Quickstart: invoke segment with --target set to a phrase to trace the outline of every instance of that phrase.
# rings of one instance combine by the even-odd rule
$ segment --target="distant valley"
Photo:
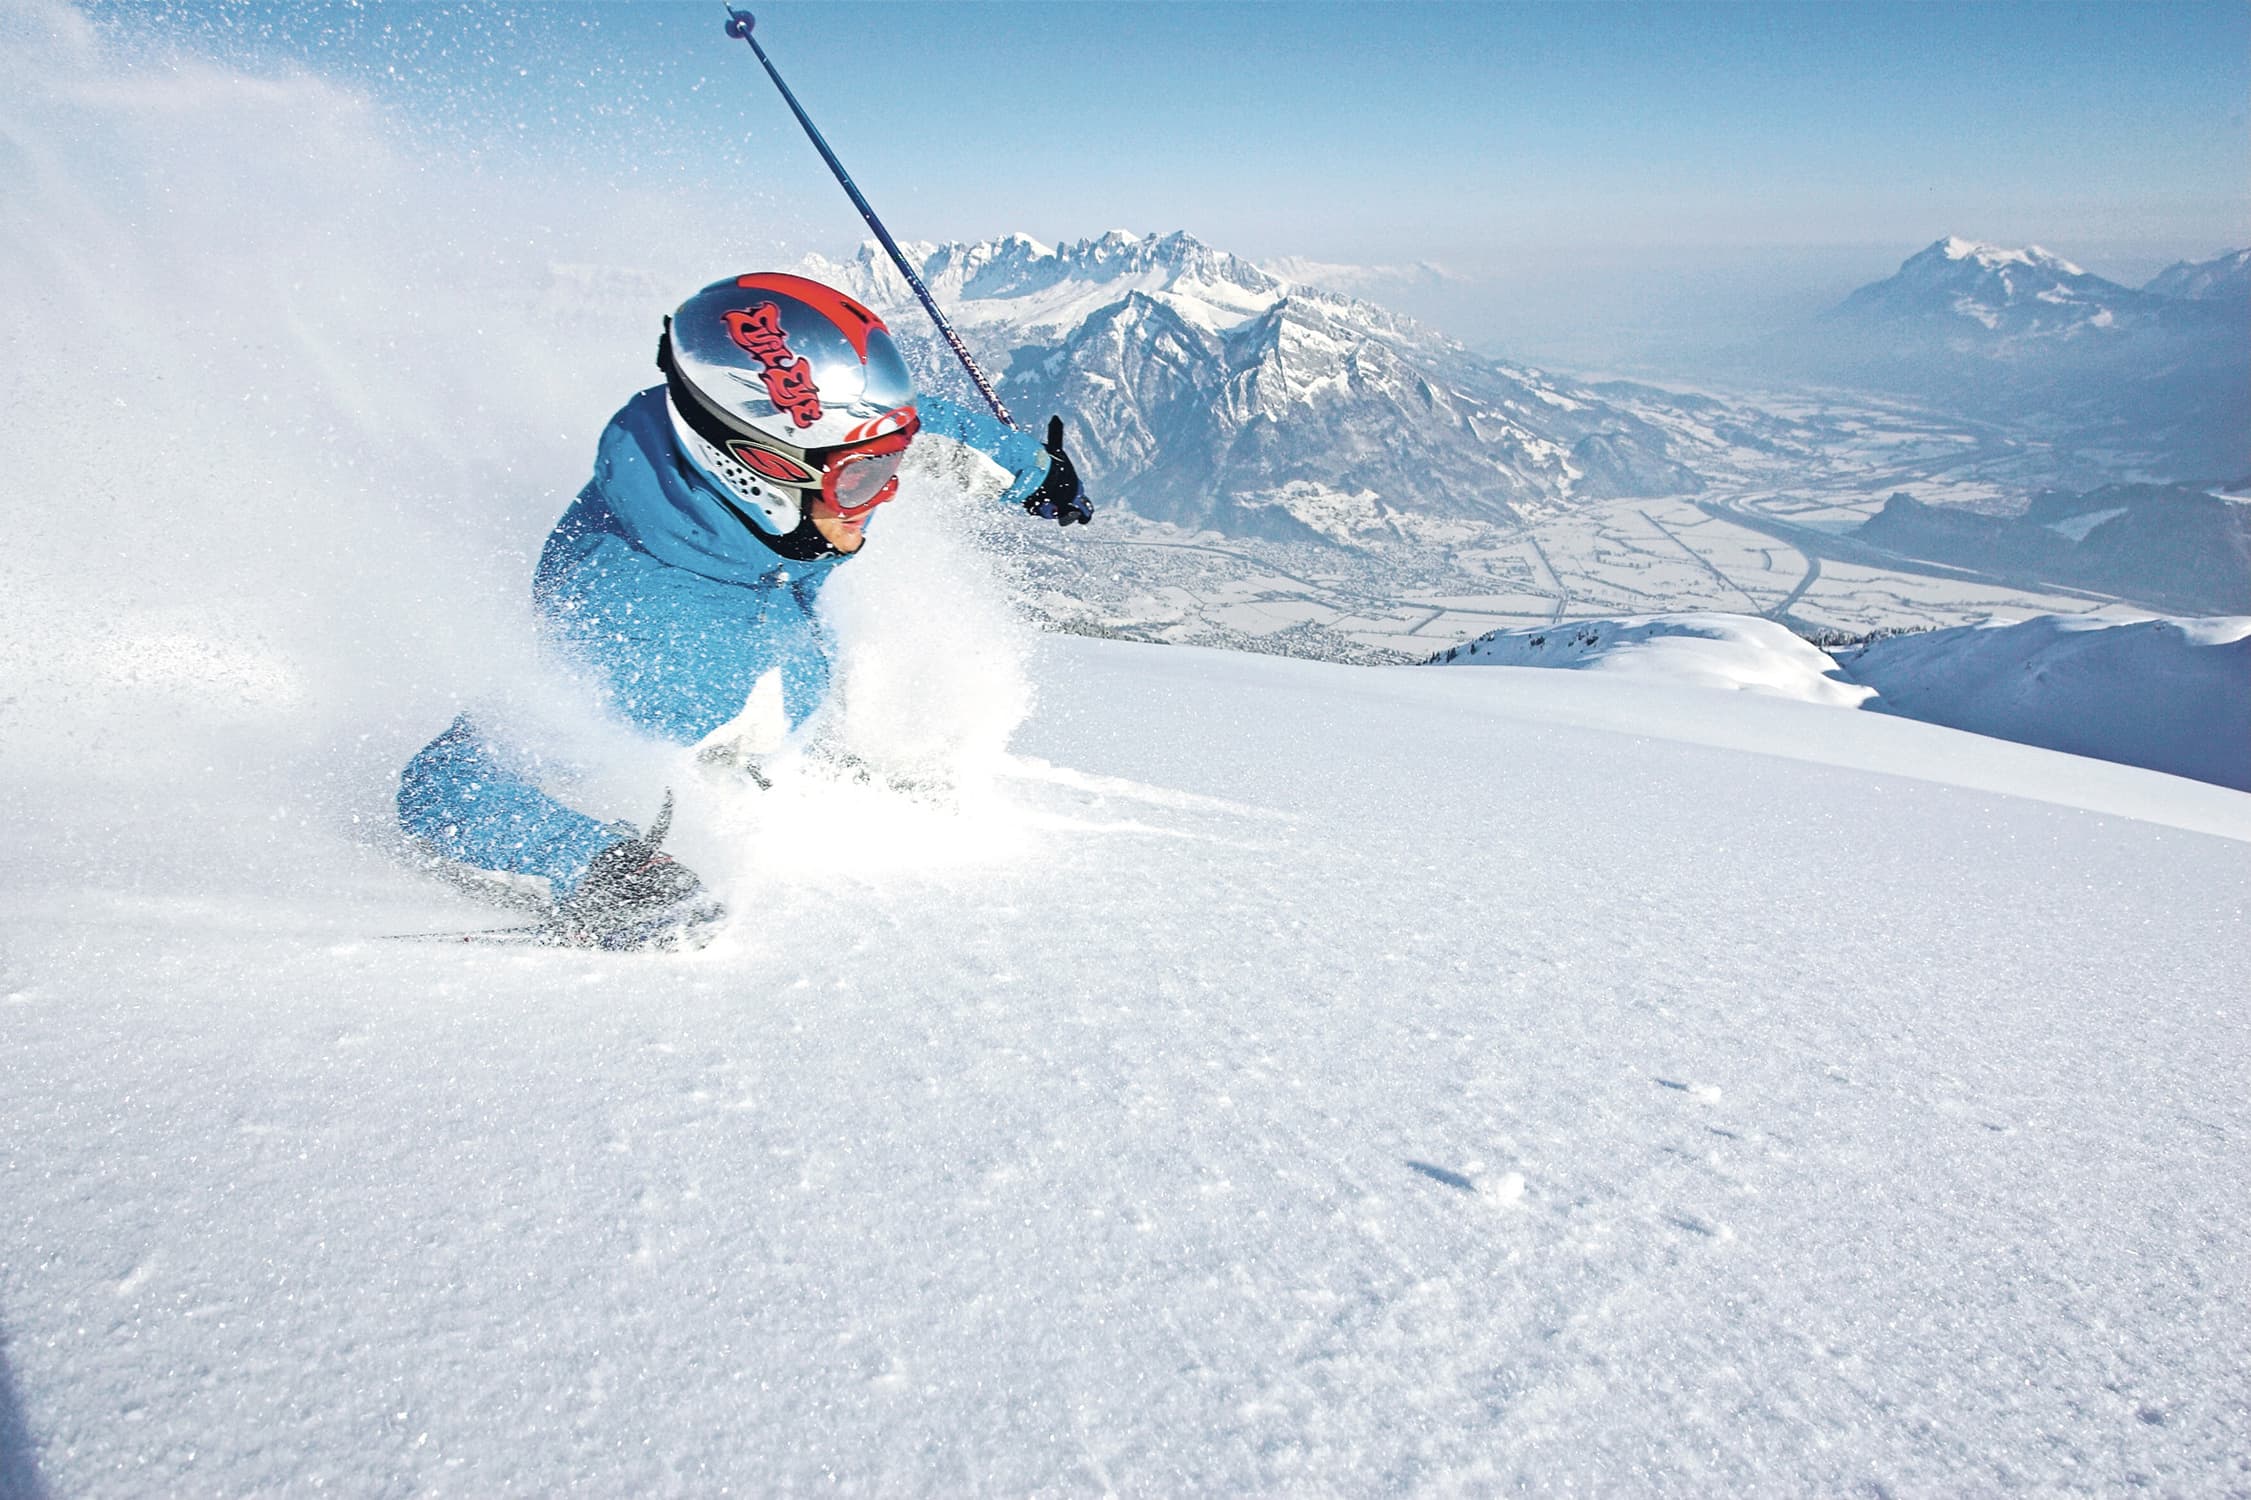
[[[1813,635],[1960,623],[1993,615],[2243,609],[2251,506],[2206,492],[2251,470],[2243,445],[2251,385],[2242,333],[2251,297],[2251,255],[2182,264],[2131,290],[2046,253],[1945,238],[1906,260],[1897,276],[1861,289],[1767,364],[1765,378],[1686,388],[1576,377],[1486,356],[1369,300],[1293,278],[1329,275],[1370,290],[1445,274],[1427,267],[1375,274],[1289,261],[1265,268],[1184,235],[1112,233],[1051,248],[1019,234],[980,243],[905,247],[1023,420],[1066,413],[1073,451],[1104,512],[1096,526],[1066,539],[1010,528],[1033,608],[1060,629],[1343,659],[1414,660],[1490,630],[1563,619],[1703,608],[1764,615]],[[871,245],[852,261],[804,265],[885,312],[925,385],[976,399],[895,272]],[[560,276],[550,303],[590,307],[650,297],[635,273],[578,268]]]

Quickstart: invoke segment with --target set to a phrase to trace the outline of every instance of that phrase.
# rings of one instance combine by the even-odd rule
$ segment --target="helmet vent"
[[[768,495],[762,476],[757,476],[727,452],[687,427],[676,411],[670,413],[676,436],[684,443],[697,468],[726,489],[758,515],[776,535],[788,534],[802,519],[802,503],[787,490],[778,487]]]

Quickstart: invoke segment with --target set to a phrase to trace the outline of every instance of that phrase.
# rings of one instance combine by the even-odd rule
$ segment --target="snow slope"
[[[703,955],[645,959],[380,942],[374,934],[488,921],[318,818],[277,817],[229,778],[12,811],[0,1095],[10,1100],[0,1264],[8,1384],[31,1442],[14,1467],[56,1496],[338,1488],[357,1493],[1510,1489],[1799,1493],[2223,1489],[2247,1480],[2240,1154],[2251,820],[2237,794],[2111,766],[2109,783],[2183,827],[1947,784],[1976,778],[2100,802],[2062,756],[1894,719],[1582,673],[1439,674],[1062,640],[1036,654],[1037,713],[962,812],[831,790],[777,812],[703,810],[682,851],[723,878],[745,922]],[[798,859],[756,836],[817,809],[828,841]],[[1759,752],[1712,747],[1710,704]]]
[[[1491,632],[1441,654],[1436,660],[1444,664],[1513,667],[1554,667],[1622,673],[1678,684],[1739,690],[1843,707],[1859,706],[1872,692],[1840,680],[1834,660],[1784,626],[1756,616],[1693,613],[1578,621]]]
[[[2251,618],[2228,616],[2130,621],[2045,616],[2023,621],[1954,628],[1879,640],[1843,659],[1846,676],[1878,692],[1867,707],[1988,735],[2150,768],[2251,792]]]

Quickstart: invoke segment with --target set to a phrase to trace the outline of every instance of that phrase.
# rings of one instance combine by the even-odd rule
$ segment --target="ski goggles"
[[[854,519],[895,497],[898,486],[898,471],[920,423],[910,408],[904,426],[860,444],[828,449],[807,457],[818,462],[822,496],[846,519]]]
[[[876,436],[819,449],[800,450],[728,421],[707,403],[681,373],[671,355],[668,331],[659,348],[659,360],[674,406],[691,430],[755,475],[779,486],[801,490],[816,488],[844,520],[858,519],[896,495],[900,465],[919,428],[919,416],[911,406],[901,407],[861,425],[863,429],[882,429]]]

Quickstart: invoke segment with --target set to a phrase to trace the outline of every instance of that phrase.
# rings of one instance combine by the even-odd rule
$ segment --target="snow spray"
[[[354,88],[300,69],[227,62],[210,34],[114,29],[65,4],[29,0],[0,10],[0,283],[16,340],[0,394],[0,520],[11,540],[0,574],[0,819],[13,847],[156,879],[336,863],[336,842],[388,838],[398,765],[464,705],[482,704],[606,748],[614,741],[535,648],[527,600],[531,567],[547,530],[585,479],[603,422],[652,377],[648,350],[660,318],[685,290],[748,264],[791,265],[803,247],[745,241],[739,193],[719,212],[684,163],[620,185],[599,180],[562,144],[510,140],[505,170],[490,164],[477,100],[438,101],[406,123]],[[1009,630],[1003,580],[940,518],[940,500],[897,504],[835,595],[848,738],[910,762],[987,754],[1024,712],[1023,633]],[[634,783],[595,813],[644,821],[656,800]],[[990,631],[971,652],[960,633]]]

